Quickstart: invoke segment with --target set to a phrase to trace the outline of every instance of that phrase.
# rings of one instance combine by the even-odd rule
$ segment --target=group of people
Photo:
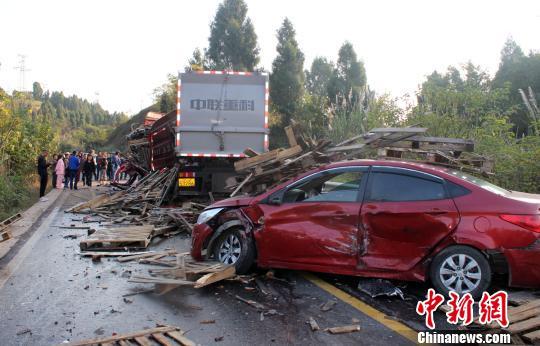
[[[52,161],[47,161],[48,151],[43,151],[39,157],[37,166],[40,179],[40,200],[44,201],[48,200],[44,197],[48,179],[48,169],[52,167],[52,188],[63,189],[77,190],[79,181],[82,181],[83,186],[91,187],[93,179],[98,181],[98,186],[104,185],[109,181],[113,181],[115,173],[122,163],[120,153],[116,152],[111,155],[105,152],[97,153],[93,150],[88,153],[74,151],[71,153],[67,152],[63,154],[55,155]]]

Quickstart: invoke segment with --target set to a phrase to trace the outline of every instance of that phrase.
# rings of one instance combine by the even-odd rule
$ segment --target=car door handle
[[[442,210],[438,208],[434,208],[426,212],[427,214],[434,215],[440,215],[448,213],[448,211]]]

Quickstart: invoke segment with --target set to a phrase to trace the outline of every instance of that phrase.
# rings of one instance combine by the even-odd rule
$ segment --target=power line
[[[25,77],[26,72],[31,71],[31,70],[26,67],[26,58],[27,56],[23,54],[18,54],[19,59],[19,63],[18,66],[14,67],[14,69],[19,71],[20,75],[20,85],[19,87],[20,91],[25,91]]]

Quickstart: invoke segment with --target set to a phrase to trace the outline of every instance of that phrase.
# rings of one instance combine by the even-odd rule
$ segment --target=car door
[[[366,270],[382,270],[405,271],[410,269],[426,256],[433,247],[454,230],[459,222],[459,214],[452,199],[448,196],[444,184],[444,180],[436,176],[419,171],[401,168],[387,167],[373,167],[369,176],[364,203],[361,208],[360,225],[362,236],[359,252],[359,268]]]
[[[264,227],[255,235],[257,240],[259,261],[271,265],[288,264],[297,269],[306,268],[316,268],[312,266],[340,266],[351,270],[355,268],[358,256],[358,227],[361,204],[359,197],[366,183],[367,167],[344,167],[346,168],[331,169],[313,174],[270,196],[268,203],[259,204],[264,214]]]

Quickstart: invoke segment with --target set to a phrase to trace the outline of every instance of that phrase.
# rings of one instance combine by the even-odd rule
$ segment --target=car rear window
[[[510,193],[510,191],[477,177],[471,175],[460,171],[448,169],[447,172],[455,176],[456,177],[466,181],[486,190],[499,195],[506,196]]]

